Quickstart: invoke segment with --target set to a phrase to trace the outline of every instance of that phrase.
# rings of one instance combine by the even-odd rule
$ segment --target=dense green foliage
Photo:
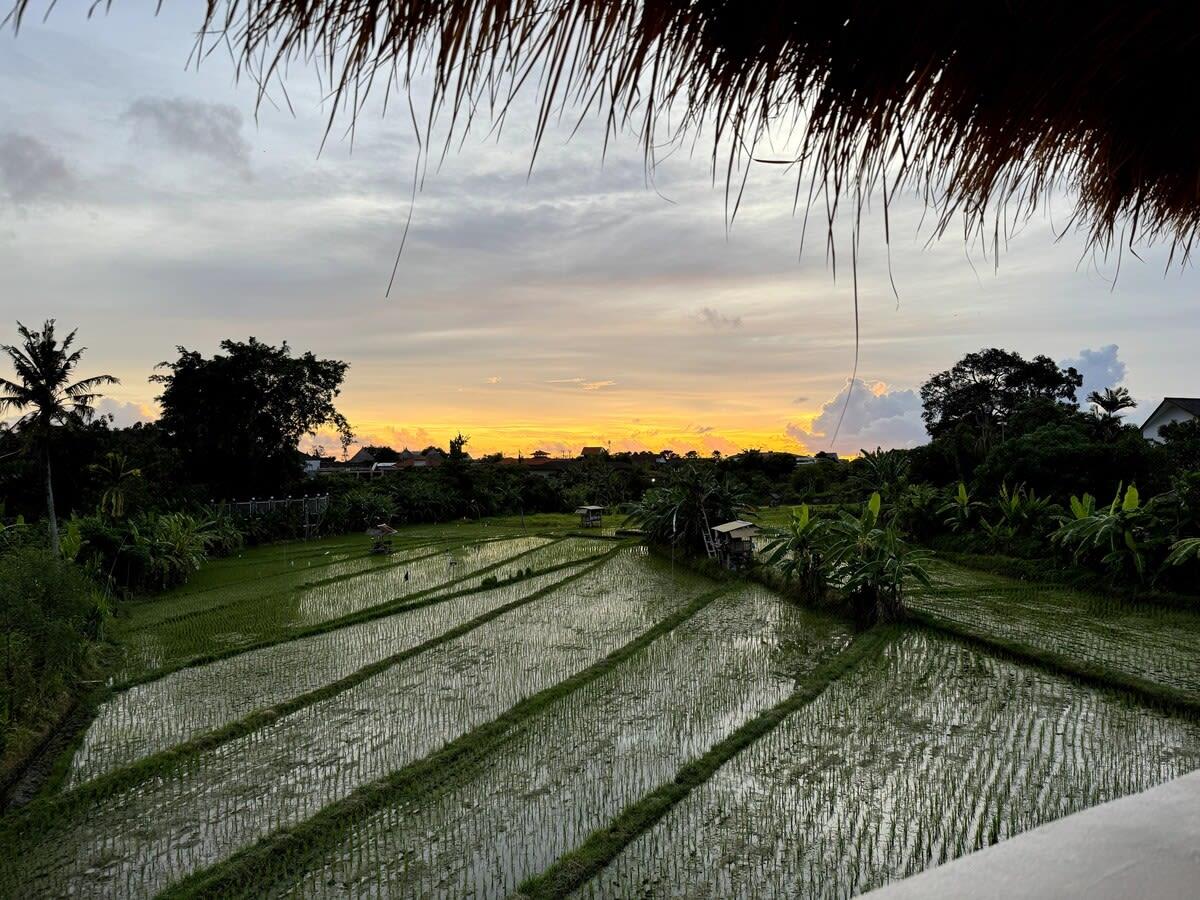
[[[688,460],[671,471],[666,483],[648,490],[630,516],[630,523],[642,529],[650,540],[659,544],[680,546],[696,553],[704,552],[706,535],[711,527],[750,515],[750,494],[742,484],[732,476],[721,473],[715,465]]]
[[[1040,399],[1056,403],[1074,403],[1076,390],[1082,383],[1082,377],[1072,368],[1061,369],[1047,356],[1037,356],[1027,361],[1020,354],[996,348],[990,348],[966,355],[949,370],[932,375],[921,389],[923,415],[928,431],[935,439],[956,433],[969,432],[985,452],[1003,438],[1011,419],[1029,402]]]
[[[318,359],[311,351],[294,357],[286,342],[276,348],[251,338],[246,342],[224,340],[219,353],[210,358],[180,346],[178,360],[160,364],[166,372],[151,377],[162,386],[160,426],[178,451],[187,477],[221,499],[278,494],[299,477],[299,439],[325,425],[334,428],[345,445],[352,439],[349,424],[333,405],[349,365],[341,361]]]
[[[23,729],[36,729],[45,725],[44,718],[61,713],[61,707],[87,663],[90,641],[101,636],[107,610],[93,585],[77,567],[31,540],[10,539],[0,544],[0,759],[4,756],[11,736]]]

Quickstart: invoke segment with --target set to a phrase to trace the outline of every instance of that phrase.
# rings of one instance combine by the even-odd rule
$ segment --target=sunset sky
[[[341,119],[321,152],[326,116],[317,79],[298,67],[286,83],[292,112],[278,89],[257,108],[254,85],[238,82],[223,50],[188,69],[197,17],[194,4],[173,4],[156,19],[150,0],[131,1],[88,22],[84,3],[60,3],[46,24],[33,15],[19,34],[0,37],[0,342],[13,339],[15,319],[33,325],[53,315],[89,347],[83,374],[106,370],[122,379],[102,408],[123,423],[154,416],[151,368],[181,345],[210,354],[224,337],[282,342],[351,363],[340,405],[363,440],[416,448],[467,432],[472,452],[576,452],[583,443],[656,450],[828,449],[854,359],[848,222],[840,223],[837,279],[825,254],[824,223],[812,224],[801,256],[802,212],[793,213],[795,175],[783,166],[755,165],[737,218],[728,229],[723,174],[713,179],[707,144],[661,161],[650,184],[636,139],[619,140],[602,160],[598,129],[589,125],[568,142],[573,118],[550,132],[530,175],[531,116],[511,115],[499,136],[482,124],[423,176],[391,297],[384,294],[409,212],[417,150],[405,103],[367,107],[350,142]],[[864,220],[858,277],[863,326],[858,384],[835,450],[911,445],[924,440],[917,389],[924,378],[972,350],[993,345],[1076,363],[1086,374],[1085,390],[1123,382],[1140,402],[1137,422],[1166,394],[1195,395],[1200,389],[1197,271],[1170,266],[1160,248],[1124,256],[1115,285],[1116,257],[1096,262],[1072,234],[1056,240],[1070,206],[1065,197],[1060,208],[1026,223],[995,262],[953,232],[933,245],[918,202],[899,198],[891,214],[893,297],[879,210]]]

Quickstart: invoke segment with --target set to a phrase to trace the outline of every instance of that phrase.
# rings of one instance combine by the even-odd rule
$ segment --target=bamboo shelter
[[[1177,258],[1186,258],[1200,225],[1200,119],[1194,76],[1200,52],[1200,5],[1194,3],[915,3],[852,2],[819,4],[701,0],[208,0],[199,16],[199,54],[228,46],[240,65],[266,91],[281,81],[292,61],[313,62],[332,93],[334,116],[354,116],[370,93],[406,88],[422,71],[433,83],[430,108],[399,110],[428,139],[438,121],[446,126],[445,147],[480,115],[498,123],[520,91],[537,96],[535,132],[539,141],[550,121],[569,110],[604,121],[607,135],[629,129],[641,137],[649,164],[665,145],[709,142],[717,170],[736,188],[748,159],[796,166],[796,201],[833,219],[839,209],[857,218],[873,196],[885,209],[896,190],[916,191],[934,212],[938,234],[960,221],[968,236],[1001,245],[1006,229],[1064,189],[1070,195],[1067,220],[1103,252],[1118,244],[1169,242]],[[757,148],[768,130],[795,134],[794,152],[770,159]],[[46,11],[48,1],[16,0],[10,20]]]

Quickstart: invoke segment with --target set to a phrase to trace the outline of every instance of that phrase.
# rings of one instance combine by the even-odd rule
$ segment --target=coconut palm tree
[[[96,390],[99,386],[119,383],[112,375],[97,375],[72,383],[70,379],[86,348],[71,350],[76,332],[72,331],[60,343],[55,334],[55,319],[47,319],[40,331],[29,329],[18,321],[17,326],[21,339],[21,345],[0,345],[0,351],[6,353],[16,373],[16,381],[0,378],[0,413],[27,410],[15,426],[26,436],[32,451],[41,455],[45,463],[45,486],[49,532],[52,550],[56,555],[61,551],[54,502],[50,449],[55,427],[84,422],[94,414],[94,402],[100,395]]]
[[[1093,390],[1088,396],[1086,400],[1096,408],[1109,416],[1116,417],[1121,410],[1136,408],[1137,404],[1132,398],[1128,389],[1124,387],[1107,388],[1102,392]]]
[[[139,468],[130,466],[126,454],[119,452],[107,452],[101,462],[88,465],[89,471],[98,476],[103,486],[99,504],[100,511],[108,513],[115,519],[123,517],[125,510],[127,489],[134,480],[140,478],[142,474]]]

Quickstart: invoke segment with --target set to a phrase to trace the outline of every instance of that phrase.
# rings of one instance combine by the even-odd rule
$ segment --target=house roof
[[[578,513],[588,511],[602,511],[606,508],[602,506],[590,505],[585,505],[577,508],[576,511]]]
[[[743,520],[736,520],[719,525],[712,528],[713,532],[724,533],[730,533],[749,528],[757,529],[756,524]]]
[[[1140,427],[1144,430],[1153,423],[1163,409],[1173,406],[1183,410],[1193,416],[1200,417],[1200,398],[1176,397],[1165,397],[1154,409],[1144,421]]]
[[[1200,398],[1192,397],[1165,397],[1163,402],[1175,405],[1196,416],[1200,417]]]

